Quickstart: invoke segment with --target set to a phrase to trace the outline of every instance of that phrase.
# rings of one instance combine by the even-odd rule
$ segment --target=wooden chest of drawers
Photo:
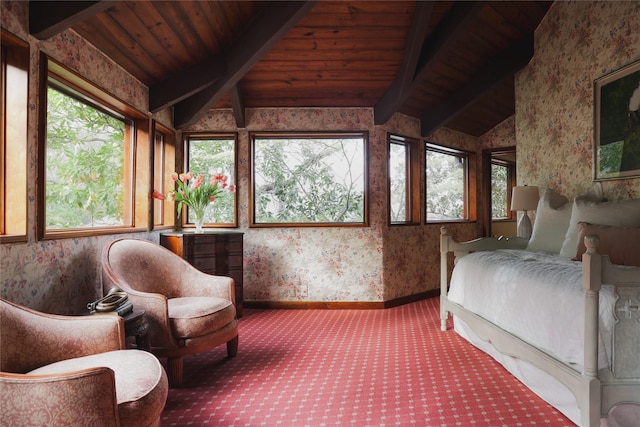
[[[230,231],[207,231],[199,234],[191,232],[174,232],[160,233],[160,244],[183,258],[201,271],[210,274],[234,278],[235,286],[236,307],[238,317],[242,317],[243,299],[243,233]]]

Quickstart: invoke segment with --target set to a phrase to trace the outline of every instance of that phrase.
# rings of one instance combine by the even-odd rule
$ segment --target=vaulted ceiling
[[[384,124],[396,111],[420,119],[423,136],[442,126],[479,137],[515,112],[514,74],[529,62],[533,54],[533,33],[552,3],[545,1],[491,1],[487,2],[423,1],[161,1],[30,1],[30,33],[43,40],[71,28],[149,87],[149,111],[154,112],[170,106],[174,106],[174,125],[178,130],[194,123],[211,109],[232,108],[238,127],[245,127],[245,107],[374,107],[375,124]]]

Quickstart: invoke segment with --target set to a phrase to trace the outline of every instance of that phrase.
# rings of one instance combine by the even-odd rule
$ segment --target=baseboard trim
[[[385,309],[399,306],[429,298],[440,296],[440,289],[434,289],[428,291],[398,298],[392,300],[376,302],[342,301],[329,302],[313,301],[243,301],[243,308],[250,309],[346,309]]]

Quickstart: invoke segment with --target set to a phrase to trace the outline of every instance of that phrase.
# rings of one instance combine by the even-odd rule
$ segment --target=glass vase
[[[205,209],[193,209],[194,214],[195,218],[194,221],[195,229],[195,233],[204,233],[204,228],[203,228],[205,212]]]

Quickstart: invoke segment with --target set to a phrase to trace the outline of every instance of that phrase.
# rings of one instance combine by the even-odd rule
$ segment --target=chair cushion
[[[106,367],[111,369],[115,372],[116,396],[121,425],[147,425],[153,420],[158,420],[164,408],[168,393],[168,383],[165,371],[156,357],[149,353],[138,350],[119,350],[64,360],[44,366],[29,372],[29,374],[40,375],[65,373],[95,367]]]
[[[176,338],[182,339],[198,337],[220,329],[234,320],[236,313],[235,306],[228,300],[215,297],[184,297],[168,299],[168,311],[172,332]]]

